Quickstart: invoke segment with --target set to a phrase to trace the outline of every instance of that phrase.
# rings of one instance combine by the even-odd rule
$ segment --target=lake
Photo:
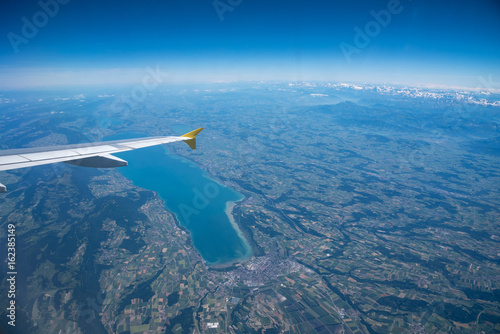
[[[167,209],[174,213],[180,224],[190,232],[194,246],[208,265],[217,265],[228,264],[251,256],[251,248],[240,230],[232,218],[231,209],[235,202],[244,199],[242,195],[210,178],[207,173],[189,160],[169,153],[165,147],[161,145],[120,153],[115,155],[129,162],[129,166],[117,169],[137,186],[157,192],[165,203]],[[126,133],[108,137],[105,140],[113,140],[144,137],[137,134]],[[189,149],[186,144],[180,142],[167,145],[184,145]]]

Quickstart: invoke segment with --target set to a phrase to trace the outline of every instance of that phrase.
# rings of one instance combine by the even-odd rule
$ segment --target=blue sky
[[[500,81],[500,1],[458,1],[391,0],[385,1],[329,0],[289,1],[255,0],[186,0],[140,1],[40,0],[49,5],[45,12],[38,1],[4,1],[0,6],[1,37],[0,48],[0,88],[30,87],[74,83],[130,83],[142,80],[147,66],[169,73],[168,81],[265,80],[306,80],[386,82],[474,87],[479,85],[478,77],[492,75],[494,81]],[[34,23],[36,34],[25,27]],[[56,13],[54,3],[59,4]]]

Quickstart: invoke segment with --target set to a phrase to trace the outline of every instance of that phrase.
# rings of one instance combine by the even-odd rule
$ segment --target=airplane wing
[[[141,148],[180,141],[184,141],[189,145],[191,149],[196,149],[196,137],[204,128],[198,129],[180,136],[151,137],[91,143],[38,148],[31,148],[12,150],[6,150],[0,151],[0,171],[29,167],[60,162],[64,162],[69,164],[86,167],[103,168],[111,168],[125,166],[129,164],[125,161],[110,154]],[[6,187],[0,183],[0,193],[6,192]]]

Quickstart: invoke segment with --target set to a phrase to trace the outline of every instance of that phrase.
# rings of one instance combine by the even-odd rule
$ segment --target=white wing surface
[[[111,154],[135,149],[181,141],[186,142],[192,149],[196,149],[196,137],[204,128],[200,128],[181,136],[151,137],[145,138],[121,140],[93,143],[37,148],[31,148],[0,151],[0,171],[30,167],[47,164],[62,162],[85,167],[104,168],[111,168],[125,166],[129,165],[126,161],[111,155]],[[0,193],[6,191],[6,187],[0,183]]]

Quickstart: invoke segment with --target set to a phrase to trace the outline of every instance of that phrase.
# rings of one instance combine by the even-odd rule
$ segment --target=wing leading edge
[[[153,137],[112,141],[84,144],[69,145],[39,148],[32,148],[0,151],[0,171],[30,167],[61,162],[84,167],[103,168],[111,168],[125,166],[129,164],[125,161],[110,154],[152,146],[180,141],[184,141],[189,145],[192,150],[196,149],[196,137],[204,128],[200,128],[180,136]],[[0,193],[6,192],[6,187],[0,183]]]

